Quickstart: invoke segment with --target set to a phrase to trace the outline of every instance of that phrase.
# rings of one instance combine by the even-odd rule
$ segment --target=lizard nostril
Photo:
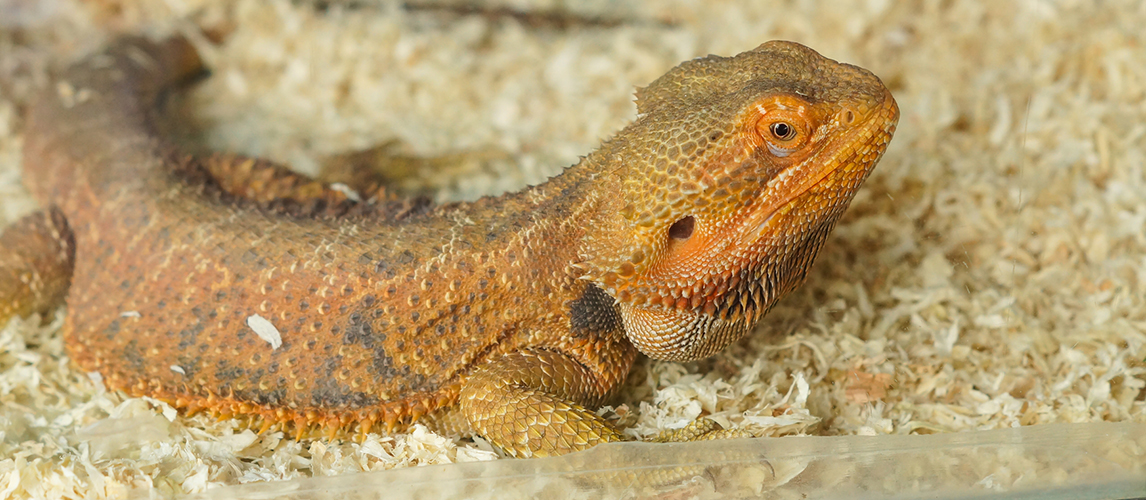
[[[855,120],[855,112],[850,109],[846,109],[842,114],[842,122],[846,125],[851,125]]]
[[[689,215],[682,218],[671,225],[668,231],[668,237],[679,240],[684,240],[689,238],[694,231],[695,225],[695,220],[693,216]]]

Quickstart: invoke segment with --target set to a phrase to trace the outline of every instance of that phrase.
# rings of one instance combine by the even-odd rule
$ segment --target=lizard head
[[[620,227],[618,237],[594,241],[586,276],[617,300],[627,336],[643,353],[657,359],[688,360],[710,356],[749,332],[778,299],[799,285],[840,215],[884,152],[898,121],[898,105],[879,79],[864,69],[830,60],[804,46],[789,42],[771,42],[731,58],[710,56],[685,62],[637,93],[638,119],[603,149],[623,164],[614,171],[619,180]]]

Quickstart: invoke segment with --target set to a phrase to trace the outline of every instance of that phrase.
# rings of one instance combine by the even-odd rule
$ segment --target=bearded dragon
[[[733,57],[708,56],[684,62],[637,92],[637,118],[595,151],[543,184],[501,196],[437,206],[403,202],[382,189],[357,197],[264,160],[228,155],[193,156],[180,152],[156,127],[160,98],[202,72],[201,62],[187,41],[125,39],[69,68],[29,109],[25,134],[24,181],[44,209],[9,226],[0,237],[0,322],[67,304],[64,338],[70,358],[83,370],[99,372],[109,388],[157,398],[184,410],[245,419],[261,432],[278,428],[304,435],[402,430],[417,421],[451,434],[479,434],[515,457],[556,455],[624,438],[619,429],[593,412],[625,378],[639,352],[659,360],[693,360],[708,357],[750,332],[775,302],[800,284],[838,219],[884,152],[898,122],[898,105],[880,80],[867,70],[833,61],[797,43],[774,41]]]

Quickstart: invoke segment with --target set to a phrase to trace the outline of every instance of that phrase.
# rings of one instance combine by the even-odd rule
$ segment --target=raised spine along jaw
[[[707,134],[693,146],[670,149],[667,156],[654,144],[626,144],[622,152],[647,152],[647,161],[635,160],[626,175],[647,181],[651,193],[637,194],[621,212],[631,224],[626,237],[631,247],[613,251],[628,260],[612,259],[587,275],[617,300],[627,336],[645,354],[657,359],[688,360],[708,357],[746,334],[777,300],[800,284],[836,221],[886,149],[898,120],[898,106],[878,78],[865,70],[824,58],[810,49],[790,42],[771,42],[735,58],[708,57],[683,64],[638,94],[662,109],[668,102],[678,107],[675,140]],[[705,74],[736,82],[721,70],[747,73],[735,85],[716,90],[724,95],[701,95],[689,85]],[[761,78],[752,78],[753,67],[761,68]]]

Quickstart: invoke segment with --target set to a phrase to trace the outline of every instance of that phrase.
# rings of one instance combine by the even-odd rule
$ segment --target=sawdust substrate
[[[650,2],[488,2],[485,14],[447,8],[403,8],[395,3],[177,0],[0,0],[0,227],[37,208],[19,181],[24,108],[46,76],[119,32],[166,33],[200,27],[225,40],[203,50],[213,73],[186,100],[202,145],[272,158],[313,173],[324,157],[397,139],[418,155],[496,151],[479,161],[417,180],[447,199],[469,199],[538,183],[572,163],[633,117],[632,91],[685,59],[712,53],[730,56],[774,38],[798,40],[833,58],[870,68],[891,87],[904,114],[891,147],[824,249],[806,285],[775,308],[756,334],[709,360],[693,363],[643,362],[607,416],[619,419],[633,436],[647,436],[705,415],[764,436],[946,433],[1065,422],[1146,422],[1146,38],[1146,5],[1135,1],[897,2],[825,2],[661,0]],[[370,435],[364,443],[296,442],[277,433],[257,436],[233,422],[181,417],[162,403],[107,392],[69,364],[61,345],[61,312],[46,325],[16,319],[0,331],[0,497],[93,498],[125,496],[131,488],[154,488],[161,493],[203,492],[212,486],[497,458],[486,442],[435,436],[421,429],[398,436]]]

